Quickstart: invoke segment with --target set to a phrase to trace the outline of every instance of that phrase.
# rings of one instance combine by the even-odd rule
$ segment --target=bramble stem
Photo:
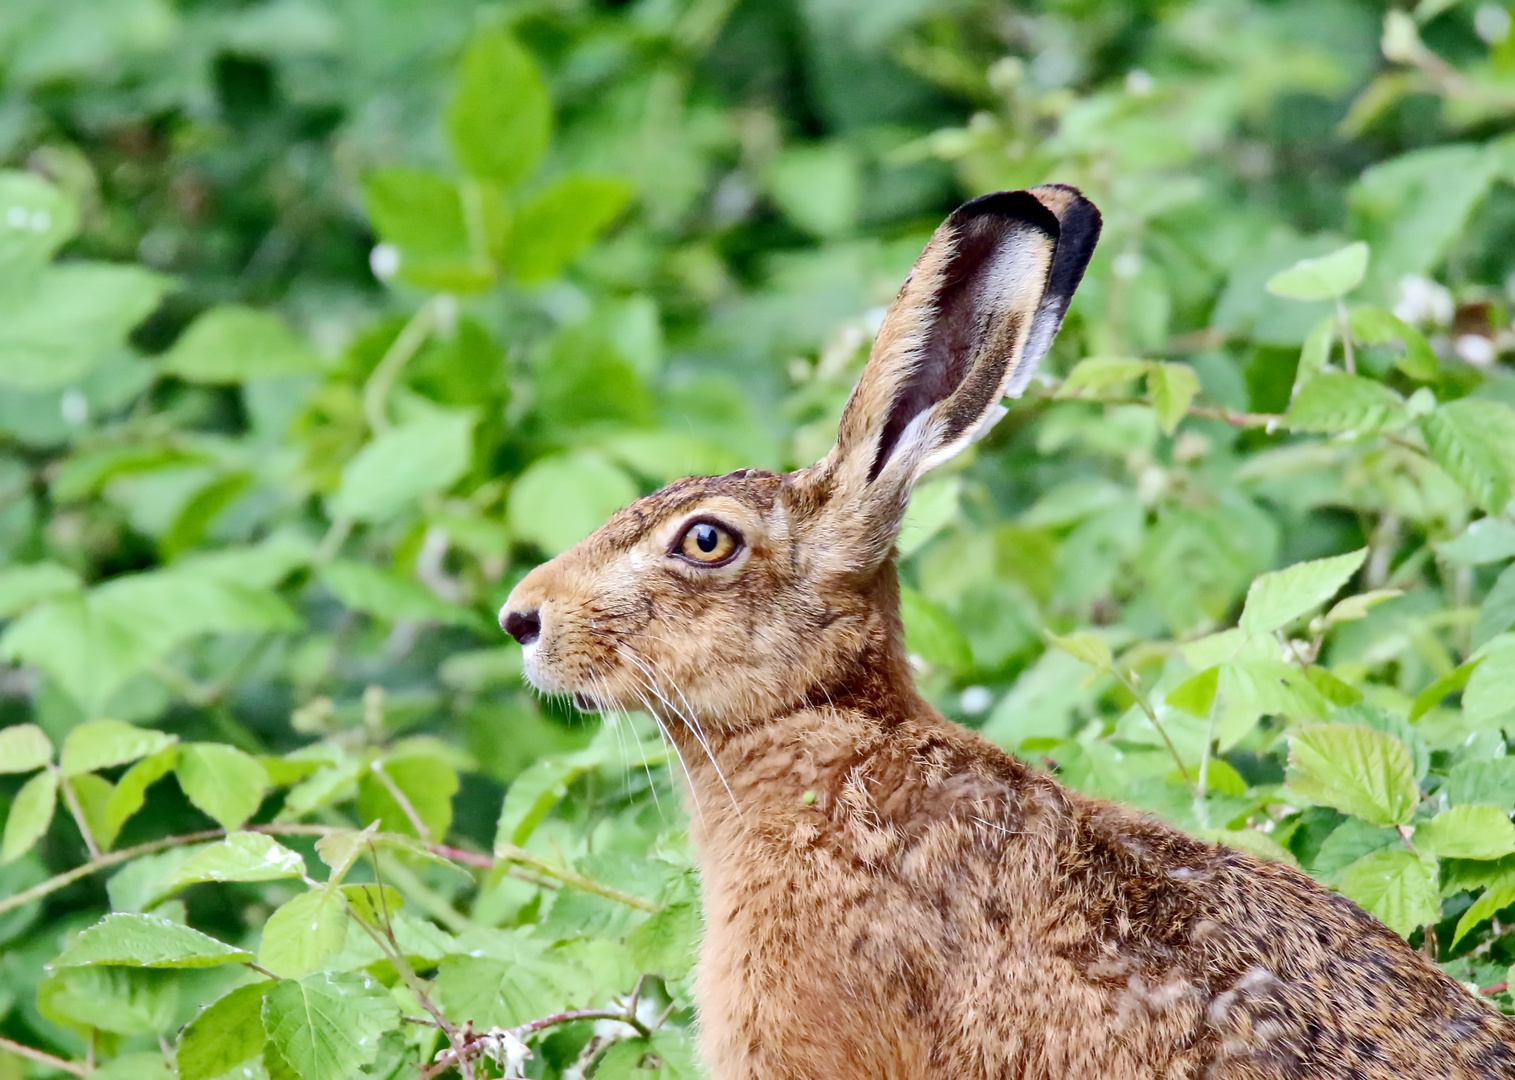
[[[43,1065],[81,1077],[89,1076],[92,1070],[89,1066],[54,1056],[45,1052],[0,1036],[0,1049],[29,1059]]]

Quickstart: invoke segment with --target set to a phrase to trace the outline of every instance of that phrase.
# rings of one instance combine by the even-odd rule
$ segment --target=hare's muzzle
[[[531,645],[539,639],[541,631],[541,620],[537,610],[511,610],[507,608],[500,611],[500,625],[503,630],[523,646]]]

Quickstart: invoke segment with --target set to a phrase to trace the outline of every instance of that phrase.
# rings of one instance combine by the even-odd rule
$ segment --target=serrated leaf
[[[447,130],[455,156],[468,174],[510,187],[534,171],[545,154],[551,134],[551,100],[536,61],[510,36],[493,29],[477,34],[466,48],[460,68],[459,87],[447,112]]]
[[[259,966],[285,978],[299,978],[319,970],[327,958],[342,950],[347,929],[346,899],[336,887],[323,886],[314,888],[291,899],[274,912],[265,924],[258,954]]]
[[[231,963],[244,964],[254,960],[251,953],[235,948],[184,925],[152,915],[114,913],[80,933],[53,963],[56,968],[83,966],[122,966],[148,968],[201,968]]]
[[[1434,380],[1440,376],[1440,366],[1435,354],[1421,332],[1386,309],[1370,306],[1358,306],[1349,311],[1349,325],[1354,339],[1363,344],[1382,345],[1397,341],[1405,345],[1405,351],[1396,358],[1396,366],[1412,378],[1422,381]]]
[[[141,728],[118,720],[107,719],[84,723],[71,730],[64,740],[60,760],[62,775],[71,776],[128,763],[159,752],[177,741],[177,737],[159,731]]]
[[[1505,908],[1515,903],[1515,866],[1488,885],[1485,890],[1462,915],[1454,932],[1453,947],[1470,931],[1483,921],[1491,918]]]
[[[393,998],[383,986],[367,975],[340,972],[315,974],[299,980],[282,979],[268,990],[261,1010],[269,1047],[303,1080],[348,1080],[362,1067],[377,1059],[382,1034],[399,1025],[399,1010]]]
[[[35,724],[26,723],[0,729],[0,774],[13,774],[30,772],[51,763],[53,751],[52,744],[43,730]]]
[[[1341,892],[1402,937],[1406,937],[1420,926],[1432,924],[1439,920],[1441,912],[1437,860],[1428,854],[1390,847],[1366,855],[1346,868],[1339,879]]]
[[[1380,731],[1356,724],[1323,724],[1302,728],[1290,738],[1288,784],[1302,796],[1360,818],[1372,825],[1385,826],[1408,823],[1419,801],[1419,790],[1414,778],[1414,764],[1410,751],[1402,742]]]
[[[1193,369],[1185,364],[1166,362],[1150,362],[1147,367],[1147,392],[1162,428],[1166,434],[1172,435],[1183,418],[1200,388],[1199,380]]]
[[[145,803],[147,789],[174,769],[177,759],[177,745],[170,745],[157,752],[136,762],[122,776],[116,785],[104,810],[104,826],[113,837],[120,829]]]
[[[1416,827],[1414,835],[1415,846],[1440,857],[1487,860],[1496,859],[1515,852],[1515,825],[1504,811],[1494,806],[1460,805],[1441,812],[1429,822]]]
[[[1466,491],[1476,504],[1492,515],[1500,514],[1509,502],[1515,482],[1515,410],[1498,402],[1473,399],[1462,399],[1441,406],[1419,421],[1431,458]]]
[[[515,1026],[537,1016],[567,1009],[584,1000],[574,989],[583,990],[582,980],[567,977],[560,964],[538,958],[522,957],[510,963],[489,957],[455,955],[444,958],[438,969],[435,982],[436,1002],[446,1015],[469,1018],[479,1028]]]
[[[270,785],[266,771],[256,758],[228,745],[212,743],[190,743],[179,747],[175,770],[180,785],[190,802],[229,831],[238,830],[259,807]]]
[[[373,928],[383,930],[403,908],[403,897],[398,891],[388,885],[368,884],[349,884],[339,886],[348,907],[349,914]]]
[[[1046,636],[1050,643],[1081,661],[1100,670],[1106,670],[1111,666],[1113,659],[1109,646],[1102,638],[1095,634],[1087,632],[1082,632],[1061,636],[1048,632]]]
[[[0,864],[9,864],[28,852],[49,829],[55,810],[60,775],[54,769],[47,769],[28,780],[20,789],[11,804],[0,845]]]
[[[458,773],[451,765],[432,755],[405,755],[374,762],[360,778],[357,805],[360,817],[367,823],[377,823],[381,832],[416,836],[421,839],[439,843],[444,840],[452,822],[452,799],[459,787]],[[409,813],[393,793],[385,779],[396,788],[409,806]],[[410,811],[418,818],[421,832],[411,820]]]
[[[371,823],[361,830],[341,830],[327,834],[316,842],[317,853],[330,869],[328,883],[339,883],[379,831],[377,823]]]
[[[1476,650],[1503,633],[1515,627],[1515,563],[1504,569],[1487,594],[1479,610],[1479,619],[1472,636],[1471,645]]]
[[[663,907],[634,929],[626,938],[626,948],[631,958],[643,972],[658,974],[671,981],[683,978],[693,966],[703,924],[698,908],[693,903],[675,903]]]
[[[115,839],[116,832],[106,826],[106,809],[114,792],[114,785],[103,778],[92,774],[86,773],[71,777],[65,777],[62,782],[71,791],[85,826],[96,843],[102,850],[109,850]]]
[[[307,868],[299,854],[284,847],[271,837],[259,833],[235,832],[222,841],[202,847],[159,886],[159,897],[167,896],[191,884],[210,881],[225,882],[245,882],[278,880],[303,877]]]
[[[1373,433],[1404,414],[1404,401],[1396,392],[1380,383],[1355,375],[1329,371],[1320,374],[1301,387],[1284,418],[1284,424],[1292,430],[1330,434],[1353,432],[1359,434]]]
[[[180,1080],[215,1080],[251,1059],[260,1057],[266,1040],[262,1020],[262,1009],[265,995],[271,984],[263,982],[236,988],[202,1010],[180,1033],[175,1060]]]
[[[539,759],[516,777],[508,789],[497,824],[495,850],[497,855],[507,846],[522,847],[553,807],[567,794],[568,786],[583,773],[585,766],[579,763]]]
[[[165,371],[188,381],[213,384],[234,384],[258,379],[319,372],[319,360],[304,340],[297,336],[273,313],[236,305],[224,305],[210,309],[196,318],[163,357],[162,364]]]
[[[1269,293],[1284,298],[1307,301],[1333,300],[1343,296],[1357,287],[1363,280],[1369,260],[1368,244],[1359,241],[1326,255],[1301,260],[1291,267],[1275,274],[1267,280],[1265,287]]]
[[[1489,516],[1473,520],[1460,535],[1436,546],[1437,553],[1444,559],[1454,564],[1472,566],[1498,562],[1515,557],[1515,523],[1505,518]]]
[[[162,1034],[172,1029],[177,1009],[179,982],[171,972],[138,968],[97,966],[52,970],[37,989],[37,1010],[49,1020],[74,1030],[87,1037],[95,1030],[118,1035]]]
[[[1368,553],[1365,548],[1344,555],[1296,564],[1283,570],[1260,575],[1250,586],[1239,625],[1244,632],[1255,635],[1266,634],[1282,628],[1331,599],[1361,567]]]
[[[1282,715],[1295,718],[1316,719],[1325,717],[1330,712],[1330,705],[1300,669],[1276,660],[1239,659],[1223,662],[1220,667],[1218,690],[1228,708],[1249,710],[1256,714]]]

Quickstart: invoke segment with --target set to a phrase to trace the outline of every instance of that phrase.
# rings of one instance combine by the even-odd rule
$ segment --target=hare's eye
[[[723,563],[735,555],[740,541],[730,530],[709,522],[696,522],[685,531],[676,547],[677,553],[692,561],[707,565]]]

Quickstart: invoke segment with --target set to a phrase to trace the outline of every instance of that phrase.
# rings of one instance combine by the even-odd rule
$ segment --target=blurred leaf
[[[55,967],[110,965],[149,968],[201,968],[231,963],[244,964],[253,960],[252,954],[232,947],[181,924],[150,915],[117,913],[108,915],[98,923],[80,933],[54,962]]]
[[[1405,352],[1396,359],[1396,364],[1407,376],[1422,381],[1431,381],[1440,377],[1440,365],[1433,350],[1422,333],[1386,309],[1369,306],[1357,306],[1349,311],[1349,324],[1352,335],[1359,343],[1370,345],[1382,345],[1397,341],[1405,345]]]
[[[512,37],[498,30],[477,32],[463,55],[457,92],[447,113],[447,130],[454,154],[468,174],[511,187],[534,171],[545,154],[551,135],[551,104],[544,81],[534,60]],[[325,1080],[307,1076],[304,1080]]]
[[[1479,618],[1471,639],[1472,648],[1478,649],[1498,635],[1515,628],[1515,564],[1503,571],[1490,589],[1479,610]]]
[[[1471,673],[1463,693],[1463,709],[1466,723],[1473,728],[1506,726],[1515,710],[1515,639],[1504,639],[1502,644],[1495,644]]]
[[[1438,555],[1450,562],[1462,565],[1480,565],[1515,557],[1515,522],[1499,517],[1489,516],[1473,520],[1462,534],[1437,546]]]
[[[1219,667],[1218,686],[1220,695],[1229,707],[1247,708],[1257,714],[1281,715],[1299,719],[1323,719],[1330,711],[1329,705],[1302,670],[1278,661],[1257,659],[1238,659],[1224,662]]]
[[[1342,871],[1340,891],[1401,936],[1407,936],[1420,926],[1435,923],[1442,915],[1438,887],[1438,866],[1435,857],[1402,849],[1386,848],[1365,856]]]
[[[1267,292],[1294,300],[1316,301],[1336,299],[1355,289],[1363,280],[1368,265],[1369,249],[1366,243],[1356,242],[1330,254],[1301,260],[1288,269],[1274,274],[1266,283]]]
[[[255,758],[231,746],[212,743],[189,743],[180,746],[175,767],[180,786],[191,803],[214,819],[228,831],[237,830],[258,809],[269,786],[269,778],[263,767]]]
[[[1473,661],[1459,666],[1436,680],[1414,699],[1409,714],[1409,720],[1413,723],[1426,713],[1440,704],[1447,695],[1462,689],[1466,686],[1474,670],[1481,661]]]
[[[289,331],[282,321],[270,313],[236,305],[228,305],[211,309],[198,317],[183,333],[163,358],[163,371],[193,382],[208,383],[238,383],[255,379],[314,373],[319,370],[319,361],[308,345]]]
[[[944,668],[949,671],[962,671],[972,667],[973,658],[970,646],[947,612],[916,590],[901,586],[900,614],[905,627],[905,644],[907,651],[924,659],[927,663]]]
[[[367,975],[337,972],[309,976],[299,980],[283,978],[267,990],[262,1009],[263,1023],[269,1047],[303,1080],[345,1080],[378,1057],[381,1035],[399,1023],[399,1008],[386,989]]]
[[[563,761],[540,759],[516,777],[507,791],[498,821],[494,849],[498,856],[509,846],[522,847],[553,807],[567,795],[569,786],[585,771],[585,765],[576,758]]]
[[[775,202],[788,218],[806,232],[825,238],[840,236],[851,230],[860,213],[863,185],[859,162],[851,148],[838,142],[786,148],[769,166],[766,178],[768,188]]]
[[[1462,915],[1455,929],[1452,943],[1454,947],[1469,932],[1482,922],[1492,917],[1515,902],[1515,867],[1490,884],[1487,888]]]
[[[63,566],[46,562],[0,569],[0,618],[9,618],[22,613],[39,602],[80,591],[82,584],[77,574]]]
[[[638,492],[629,477],[596,454],[582,452],[568,456],[547,457],[534,462],[515,481],[508,500],[508,519],[515,536],[538,545],[549,557],[568,549],[602,525],[609,515],[634,500]]]
[[[208,881],[229,882],[267,881],[304,877],[305,865],[299,854],[284,847],[271,837],[252,832],[233,832],[223,841],[201,847],[161,883],[159,896],[167,896],[191,884]]]
[[[321,579],[346,607],[389,621],[420,621],[469,626],[476,625],[477,621],[469,611],[437,596],[418,583],[369,564],[352,560],[337,560],[322,568]]]
[[[1107,396],[1111,391],[1120,390],[1148,372],[1149,365],[1142,360],[1114,357],[1096,357],[1081,360],[1058,388],[1056,396],[1060,398],[1073,398],[1082,396],[1095,397]]]
[[[23,785],[12,801],[5,823],[3,840],[0,844],[0,864],[10,864],[26,854],[47,831],[52,821],[58,792],[59,774],[51,768],[35,775]]]
[[[517,211],[508,262],[514,276],[522,283],[538,283],[554,277],[597,239],[600,234],[624,209],[632,194],[631,188],[623,181],[605,177],[571,175],[559,179],[524,202]]]
[[[1403,595],[1402,589],[1377,589],[1353,596],[1349,596],[1336,603],[1326,614],[1325,619],[1327,627],[1342,622],[1355,621],[1366,617],[1373,608],[1380,604]]]
[[[1331,599],[1361,567],[1367,555],[1367,548],[1343,555],[1297,564],[1284,570],[1261,575],[1250,585],[1239,627],[1248,634],[1265,634],[1281,629]]]
[[[235,1068],[261,1055],[265,1040],[261,1012],[269,983],[258,983],[234,989],[204,1009],[180,1032],[175,1059],[180,1080],[215,1080],[228,1074]]]
[[[1288,784],[1302,796],[1360,818],[1371,824],[1385,826],[1408,823],[1420,799],[1410,752],[1399,740],[1370,728],[1344,724],[1325,724],[1300,728],[1290,739]]]
[[[481,251],[474,250],[458,185],[441,174],[410,168],[387,168],[367,175],[363,182],[363,205],[380,238],[392,247],[397,263],[395,270],[400,279],[423,288],[473,292],[494,282],[494,270]],[[371,258],[377,272],[381,268],[378,256]]]
[[[1515,852],[1515,826],[1505,812],[1493,806],[1460,805],[1441,812],[1429,822],[1415,828],[1414,839],[1416,848],[1444,858],[1495,859]]]
[[[1192,368],[1184,364],[1154,362],[1147,366],[1147,390],[1164,432],[1172,436],[1200,388],[1199,380]]]
[[[46,734],[36,724],[20,724],[0,729],[0,773],[27,773],[51,763],[54,748]]]
[[[178,737],[153,730],[141,728],[116,720],[107,719],[85,723],[73,729],[64,740],[60,761],[63,776],[71,776],[128,763],[160,752],[176,742]]]
[[[1109,646],[1104,640],[1095,634],[1086,631],[1065,636],[1061,636],[1049,633],[1046,635],[1050,643],[1085,663],[1094,667],[1098,670],[1105,670],[1111,667],[1113,660]]]
[[[76,202],[33,173],[16,170],[0,170],[0,294],[24,288],[46,265],[58,248],[76,233],[80,219]]]
[[[104,826],[109,835],[115,836],[121,828],[145,803],[147,788],[174,770],[177,760],[177,745],[170,745],[138,761],[121,776],[104,809]]]
[[[442,962],[436,974],[435,989],[437,1002],[450,1015],[470,1017],[481,1028],[514,1026],[536,1017],[567,1009],[579,1003],[570,986],[566,987],[557,965],[526,957],[510,964],[490,957],[448,956]]]
[[[666,905],[632,931],[626,940],[626,947],[631,959],[642,971],[661,975],[666,979],[679,979],[688,974],[694,964],[703,924],[698,907],[691,902]]]
[[[1198,718],[1205,719],[1209,717],[1218,690],[1220,670],[1219,666],[1211,666],[1193,675],[1166,693],[1164,699],[1166,704],[1174,708],[1180,709]]]
[[[422,495],[448,488],[466,472],[472,460],[472,434],[476,419],[466,412],[438,412],[383,433],[365,446],[344,468],[340,487],[331,501],[333,511],[361,521],[380,521],[390,519],[409,507]]]

